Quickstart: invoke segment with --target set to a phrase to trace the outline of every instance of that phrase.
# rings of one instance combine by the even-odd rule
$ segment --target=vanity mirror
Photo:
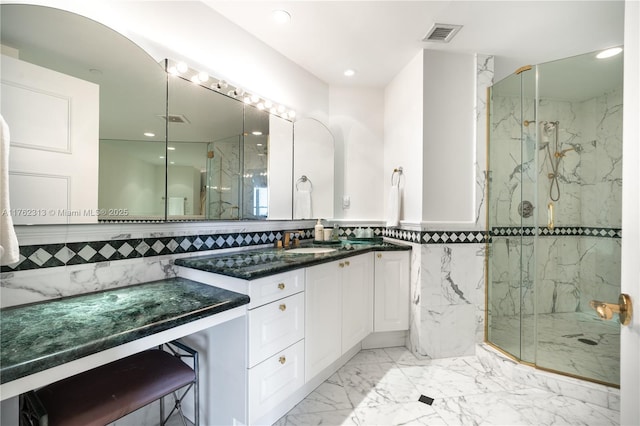
[[[11,201],[15,224],[62,224],[122,221],[166,221],[262,219],[292,219],[292,158],[293,126],[291,122],[221,93],[176,76],[167,76],[164,60],[160,64],[139,47],[120,34],[101,24],[73,13],[43,6],[2,4],[1,8],[2,80],[2,114],[9,124],[12,132],[10,173]]]
[[[334,168],[335,144],[333,135],[323,123],[315,119],[305,118],[296,121],[294,125],[294,210],[293,219],[314,218],[330,219],[334,217]]]

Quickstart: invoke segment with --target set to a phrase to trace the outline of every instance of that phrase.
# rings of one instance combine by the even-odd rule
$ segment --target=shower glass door
[[[622,121],[622,55],[602,60],[590,53],[523,69],[497,83],[490,89],[488,159],[488,229],[492,236],[487,261],[487,342],[522,362],[534,365],[538,368],[614,386],[619,385],[619,345],[620,325],[618,315],[606,322],[591,307],[591,301],[617,303],[620,292]]]
[[[529,127],[526,122],[535,116],[534,91],[534,71],[524,70],[512,75],[493,86],[490,91],[489,113],[490,117],[489,166],[490,173],[488,225],[492,240],[488,260],[488,273],[487,340],[519,360],[534,362],[535,329],[533,296],[535,263],[533,234],[530,229],[534,223],[536,180],[535,130],[535,126]]]
[[[596,52],[537,65],[538,91],[537,128],[539,132],[538,204],[549,208],[538,211],[538,223],[542,225],[536,238],[537,266],[537,341],[536,366],[600,382],[619,384],[619,346],[620,326],[617,315],[610,321],[601,320],[590,306],[592,300],[617,303],[620,287],[622,116],[622,56],[597,60]],[[553,211],[553,227],[548,223]]]
[[[241,187],[240,164],[241,136],[234,136],[213,142],[208,144],[206,207],[206,214],[208,219],[227,220],[239,220],[240,193]]]

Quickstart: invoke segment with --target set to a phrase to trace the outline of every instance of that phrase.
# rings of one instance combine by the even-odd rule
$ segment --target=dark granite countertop
[[[249,303],[248,296],[181,278],[169,279],[26,305],[0,309],[0,383],[4,383],[160,332]]]
[[[250,250],[224,254],[200,256],[176,259],[175,264],[180,266],[228,276],[248,280],[255,279],[309,266],[315,265],[374,251],[400,251],[411,250],[411,246],[387,243],[373,244],[350,244],[346,246],[344,242],[335,246],[322,245],[321,247],[329,247],[336,248],[334,252],[309,254],[292,253],[286,249],[271,248]],[[301,247],[312,247],[312,244],[305,244]]]

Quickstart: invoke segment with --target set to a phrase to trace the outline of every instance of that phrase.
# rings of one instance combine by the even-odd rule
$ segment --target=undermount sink
[[[322,247],[302,247],[300,248],[295,248],[287,250],[286,253],[297,254],[315,254],[330,253],[336,251],[336,249],[334,248]]]

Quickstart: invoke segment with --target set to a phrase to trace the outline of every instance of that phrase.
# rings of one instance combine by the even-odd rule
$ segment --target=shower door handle
[[[633,312],[631,299],[629,295],[625,294],[621,294],[619,297],[618,304],[607,303],[595,300],[590,301],[590,306],[597,312],[598,316],[602,319],[608,320],[612,319],[614,313],[618,313],[619,315],[621,325],[626,325],[630,324]]]
[[[554,206],[552,202],[549,202],[547,208],[548,206],[548,224],[547,226],[549,230],[554,230],[555,225],[554,224]]]

